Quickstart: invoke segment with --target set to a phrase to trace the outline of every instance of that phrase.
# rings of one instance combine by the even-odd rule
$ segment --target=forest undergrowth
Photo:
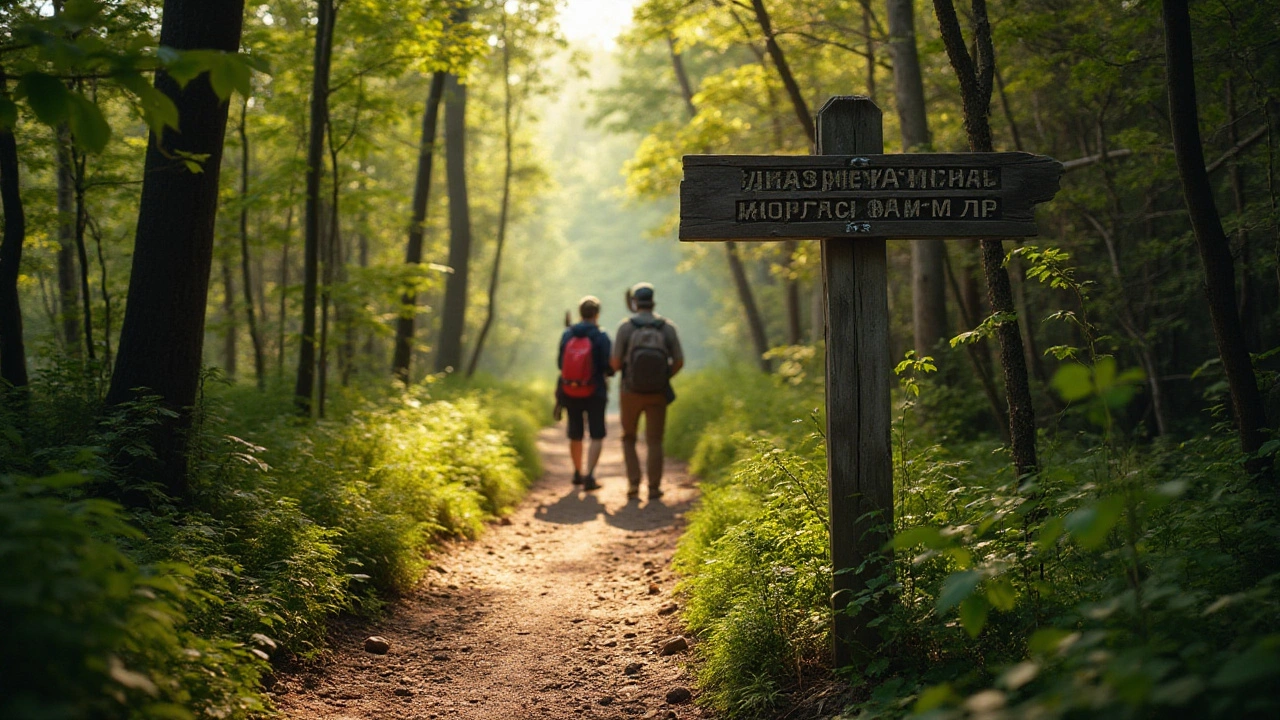
[[[0,615],[6,619],[0,647],[0,717],[26,720],[64,718],[244,718],[270,710],[261,688],[276,664],[317,656],[323,648],[328,622],[340,613],[374,614],[388,597],[410,589],[429,562],[425,552],[445,537],[476,537],[486,522],[513,507],[540,470],[533,439],[546,412],[537,394],[522,387],[494,382],[433,381],[406,390],[368,387],[344,393],[331,405],[330,420],[299,422],[292,414],[287,387],[258,391],[208,378],[192,432],[193,496],[180,505],[119,470],[135,455],[149,453],[146,432],[165,412],[147,399],[111,410],[100,405],[102,387],[69,366],[44,372],[28,389],[27,414],[19,425],[16,402],[0,406],[0,549]]]
[[[1280,710],[1280,531],[1274,485],[1249,478],[1222,405],[1222,383],[1201,377],[1209,395],[1202,431],[1183,441],[1143,439],[1123,414],[1141,381],[1140,373],[1118,372],[1112,357],[1064,365],[1050,385],[1068,406],[1041,434],[1042,469],[1038,477],[1016,480],[1003,445],[969,429],[978,406],[964,400],[963,386],[937,381],[933,361],[909,356],[900,364],[893,431],[895,514],[888,568],[851,606],[878,608],[874,621],[883,642],[852,667],[830,668],[831,584],[820,368],[805,367],[803,354],[775,377],[741,366],[708,370],[685,380],[668,429],[676,452],[702,477],[703,496],[676,558],[687,603],[686,623],[699,638],[701,701],[734,718],[769,718],[801,702],[813,688],[839,680],[845,717],[1011,718],[1274,717]],[[962,361],[956,351],[942,350],[939,365]]]

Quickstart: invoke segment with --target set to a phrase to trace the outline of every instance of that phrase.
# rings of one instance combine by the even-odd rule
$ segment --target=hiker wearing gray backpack
[[[664,462],[663,439],[667,406],[674,398],[669,381],[683,366],[684,360],[676,326],[667,319],[654,313],[654,288],[648,283],[639,283],[631,288],[627,295],[628,308],[633,314],[619,325],[612,350],[611,367],[622,372],[620,403],[623,448],[628,482],[628,498],[638,497],[642,474],[636,447],[640,417],[644,415],[647,452],[648,499],[654,500],[662,496],[661,483]]]

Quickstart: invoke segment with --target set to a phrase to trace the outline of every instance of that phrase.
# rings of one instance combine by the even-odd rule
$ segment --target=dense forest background
[[[0,597],[24,629],[3,640],[6,660],[37,636],[43,660],[0,680],[0,708],[18,717],[240,716],[264,710],[257,682],[280,657],[314,654],[333,613],[376,610],[381,598],[411,586],[436,538],[474,534],[512,505],[538,473],[532,435],[546,419],[555,343],[566,313],[588,292],[603,298],[606,328],[624,317],[620,293],[640,280],[656,284],[659,309],[679,323],[694,376],[677,382],[676,447],[705,478],[706,499],[682,552],[691,627],[706,636],[701,677],[707,705],[734,716],[766,716],[832,677],[825,656],[831,618],[821,435],[823,340],[820,258],[816,242],[677,244],[675,199],[685,153],[811,153],[816,109],[832,94],[867,94],[884,109],[887,152],[1017,150],[1050,155],[1065,164],[1061,193],[1039,211],[1040,236],[1017,242],[890,242],[891,357],[902,359],[895,405],[895,496],[884,559],[861,582],[852,614],[876,611],[877,645],[839,675],[859,716],[1188,712],[1230,718],[1274,712],[1280,656],[1273,428],[1280,413],[1280,214],[1277,182],[1280,4],[1239,0],[1138,1],[642,0],[615,45],[570,42],[559,27],[567,7],[554,0],[276,0],[245,5],[234,0],[16,0],[0,3],[0,376],[0,526],[7,572]]]

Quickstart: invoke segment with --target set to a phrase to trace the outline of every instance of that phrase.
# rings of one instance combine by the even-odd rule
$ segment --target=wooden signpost
[[[886,238],[1035,236],[1034,205],[1051,199],[1057,191],[1063,166],[1051,158],[1020,153],[883,154],[882,112],[870,99],[860,96],[832,97],[818,113],[817,156],[685,156],[680,209],[680,241],[821,238],[826,330],[826,426],[833,593],[836,667],[848,665],[875,649],[876,633],[866,623],[875,609],[864,608],[861,616],[841,611],[883,569],[865,563],[886,544],[893,513],[890,382]]]

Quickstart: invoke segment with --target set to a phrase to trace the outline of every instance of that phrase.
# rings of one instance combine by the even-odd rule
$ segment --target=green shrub
[[[147,398],[103,414],[94,382],[73,383],[58,373],[36,378],[25,403],[0,403],[0,462],[29,476],[76,470],[44,481],[0,475],[0,567],[0,613],[11,626],[0,637],[0,718],[243,718],[267,709],[258,683],[270,656],[312,655],[322,648],[329,619],[344,610],[377,608],[381,594],[403,591],[417,582],[432,543],[444,536],[476,537],[486,520],[509,511],[538,472],[535,439],[541,417],[550,414],[539,394],[513,386],[434,383],[405,392],[387,385],[368,394],[336,392],[329,406],[331,420],[305,424],[294,419],[287,387],[270,388],[267,393],[211,383],[194,418],[191,495],[178,506],[153,485],[115,470],[133,454],[148,454],[147,430],[167,412]],[[90,496],[103,494],[132,498],[149,506],[127,510]]]
[[[258,679],[266,669],[265,657],[240,643],[219,637],[207,638],[191,631],[184,622],[188,611],[215,611],[221,599],[194,590],[192,568],[180,563],[137,564],[120,548],[142,538],[114,504],[94,499],[69,500],[61,495],[84,477],[61,475],[33,481],[0,476],[0,568],[0,614],[6,619],[0,642],[0,717],[15,720],[67,718],[242,718],[264,706],[258,695]]]

